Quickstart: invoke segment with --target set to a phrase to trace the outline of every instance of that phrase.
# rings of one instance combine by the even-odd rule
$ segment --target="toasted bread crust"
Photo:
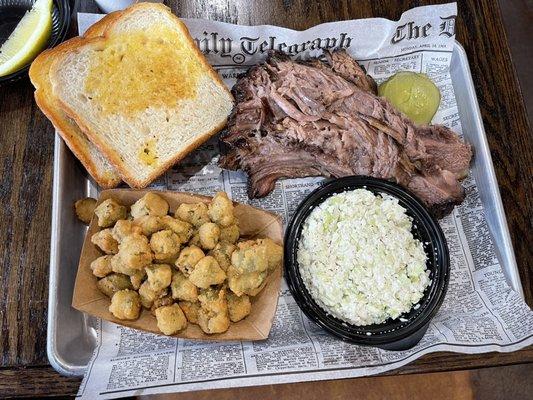
[[[74,120],[79,127],[117,169],[125,182],[133,188],[144,188],[191,152],[218,132],[224,127],[227,121],[227,117],[211,130],[201,135],[196,136],[195,140],[175,154],[170,160],[160,165],[150,174],[145,179],[141,179],[131,174],[127,167],[117,152],[108,146],[105,140],[87,126],[82,118],[67,104],[63,100],[57,99],[61,109]],[[62,59],[71,52],[83,46],[91,45],[104,46],[113,28],[121,19],[138,10],[144,8],[149,9],[158,8],[171,16],[183,34],[183,39],[189,42],[198,59],[206,69],[206,74],[211,78],[228,94],[229,98],[234,99],[230,91],[216,72],[207,61],[196,45],[185,24],[171,12],[169,8],[159,3],[138,3],[116,15],[111,15],[107,25],[102,36],[85,38],[81,41],[68,43],[59,50],[49,72],[53,75]],[[97,33],[102,31],[96,28],[90,32]]]
[[[51,122],[57,131],[63,139],[69,148],[78,159],[87,171],[100,186],[105,189],[114,188],[120,184],[121,180],[120,176],[113,174],[110,176],[96,166],[93,161],[88,155],[88,151],[79,140],[73,138],[71,133],[73,129],[65,119],[55,111],[47,99],[45,94],[41,91],[36,91],[34,97],[37,104],[41,110]]]
[[[104,35],[106,29],[112,24],[122,15],[123,11],[115,11],[108,14],[98,21],[89,27],[84,34],[83,37],[88,38],[92,38]]]
[[[121,181],[118,171],[111,170],[105,171],[96,164],[92,158],[86,144],[79,136],[84,134],[75,123],[62,110],[58,108],[57,100],[52,93],[46,90],[46,83],[42,80],[48,78],[49,73],[44,70],[50,68],[50,60],[56,56],[63,46],[67,47],[75,43],[79,43],[83,41],[81,37],[76,37],[67,41],[52,49],[48,49],[40,54],[31,65],[29,73],[30,79],[36,89],[34,96],[36,103],[41,110],[50,121],[73,153],[80,161],[87,171],[102,188],[113,188],[119,185]],[[110,19],[106,17],[94,24],[93,34],[105,29]]]
[[[55,55],[59,46],[42,53],[32,64],[30,68],[30,78],[36,89],[34,96],[38,106],[51,122],[55,128],[67,145],[97,183],[104,188],[111,188],[115,187],[120,183],[121,179],[117,172],[112,170],[106,171],[98,167],[90,155],[87,146],[79,136],[83,134],[73,122],[69,120],[67,116],[63,111],[58,109],[56,101],[52,93],[48,93],[44,89],[45,84],[42,81],[47,74],[43,71],[49,64],[49,59]],[[69,42],[73,43],[81,41],[81,38],[77,37],[70,40]]]

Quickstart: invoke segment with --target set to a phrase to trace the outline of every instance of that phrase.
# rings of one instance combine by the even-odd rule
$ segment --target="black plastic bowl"
[[[0,46],[6,41],[26,11],[30,10],[35,0],[0,0]],[[51,48],[63,41],[67,33],[70,22],[70,6],[68,0],[53,0],[52,13],[52,29],[51,36],[45,48]],[[29,63],[13,73],[0,78],[0,85],[14,82],[27,75],[28,70],[31,63]]]
[[[298,207],[287,228],[285,236],[285,272],[287,283],[294,298],[306,316],[321,327],[344,340],[362,345],[373,346],[389,350],[403,350],[415,346],[425,334],[431,320],[438,310],[445,296],[448,284],[450,270],[448,249],[444,235],[437,221],[433,218],[419,199],[411,193],[398,185],[384,180],[363,176],[351,176],[329,181],[311,193]],[[355,326],[336,318],[329,314],[316,303],[308,291],[300,275],[297,259],[297,250],[303,224],[314,208],[332,195],[360,188],[364,188],[376,194],[386,193],[398,199],[400,205],[406,209],[408,214],[413,220],[413,236],[422,242],[428,259],[427,268],[430,272],[431,283],[425,291],[421,301],[407,313],[394,320],[390,319],[381,324],[362,326]]]

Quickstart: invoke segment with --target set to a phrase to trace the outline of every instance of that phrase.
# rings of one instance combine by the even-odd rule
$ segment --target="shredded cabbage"
[[[316,207],[305,221],[298,246],[297,257],[301,276],[311,296],[326,312],[349,323],[360,326],[381,323],[390,318],[394,319],[407,312],[422,299],[424,291],[430,283],[429,272],[426,268],[427,256],[420,241],[414,238],[411,232],[412,221],[396,198],[386,195],[375,195],[364,188],[333,195]]]

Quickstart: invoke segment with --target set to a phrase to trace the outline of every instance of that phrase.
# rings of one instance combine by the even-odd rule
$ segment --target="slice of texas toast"
[[[35,96],[36,103],[52,123],[67,145],[97,183],[103,188],[114,188],[122,181],[116,169],[78,127],[76,123],[60,108],[57,99],[54,95],[49,77],[50,66],[54,60],[54,55],[60,51],[62,46],[69,46],[73,43],[80,42],[81,38],[77,37],[55,48],[47,50],[40,54],[32,64],[29,73],[32,82],[36,89]],[[87,37],[95,37],[101,35],[107,26],[118,14],[112,13],[93,25],[87,33]]]
[[[162,4],[140,3],[125,10],[108,25],[103,36],[70,43],[61,49],[51,66],[50,77],[54,93],[66,114],[70,116],[116,167],[125,182],[134,187],[144,187],[222,128],[233,106],[233,97],[197,48],[184,24]]]

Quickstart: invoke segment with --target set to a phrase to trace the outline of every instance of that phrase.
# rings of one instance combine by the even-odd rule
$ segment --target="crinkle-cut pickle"
[[[439,90],[435,84],[430,80],[426,74],[404,71],[395,74],[379,86],[378,91],[379,96],[385,97],[399,110],[410,118],[415,124],[429,124],[436,112],[440,103],[441,95]]]

